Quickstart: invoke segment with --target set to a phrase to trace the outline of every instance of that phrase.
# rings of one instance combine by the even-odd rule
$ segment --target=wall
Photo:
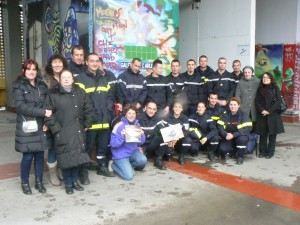
[[[297,27],[297,18],[298,0],[290,0],[286,1],[278,0],[257,0],[256,25],[256,44],[264,44],[287,43],[296,43]]]
[[[197,59],[200,55],[204,54],[208,56],[209,60],[209,65],[214,69],[216,69],[217,63],[217,59],[223,55],[227,59],[227,70],[232,72],[231,64],[234,59],[239,59],[243,65],[254,64],[254,44],[255,30],[253,29],[255,25],[255,0],[246,0],[242,1],[236,0],[229,0],[225,1],[219,0],[202,0],[199,5],[199,9],[192,9],[192,1],[180,1],[180,27],[179,50],[180,60],[185,63],[189,58]],[[243,54],[239,55],[243,48],[247,51]],[[182,70],[186,70],[184,65]],[[243,47],[237,47],[241,44]],[[194,2],[194,6],[198,5]]]

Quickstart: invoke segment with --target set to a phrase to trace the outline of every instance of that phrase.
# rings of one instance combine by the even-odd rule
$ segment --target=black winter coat
[[[46,118],[45,122],[54,136],[57,158],[59,167],[63,169],[75,167],[79,165],[90,161],[88,154],[86,153],[85,138],[85,128],[91,127],[93,120],[93,108],[90,100],[83,90],[76,86],[73,87],[71,92],[66,92],[60,85],[51,90],[45,101],[44,107],[47,109],[53,110],[53,114],[50,118]]]
[[[257,110],[256,129],[257,134],[261,135],[265,135],[269,133],[271,135],[275,134],[284,133],[284,128],[281,116],[281,114],[277,111],[280,107],[280,100],[281,96],[280,91],[277,85],[275,85],[270,87],[266,96],[263,96],[261,92],[262,86],[259,87],[257,91],[255,101]],[[269,111],[270,115],[264,116],[260,113],[264,110]]]
[[[152,141],[152,139],[156,136],[160,136],[159,126],[162,122],[160,118],[156,115],[152,116],[154,117],[150,117],[145,113],[147,112],[141,112],[143,113],[139,114],[138,118],[137,118],[141,127],[142,131],[143,130],[146,137],[146,139],[145,143]]]
[[[21,152],[32,152],[45,151],[47,148],[47,142],[46,133],[42,129],[44,122],[45,109],[43,107],[44,102],[47,92],[47,85],[43,82],[41,77],[38,76],[36,79],[36,86],[32,86],[28,79],[24,78],[19,78],[13,85],[13,93],[16,110],[17,114],[16,128],[15,147],[16,151]],[[36,119],[38,126],[38,131],[31,133],[24,133],[22,127],[24,119],[28,121]]]

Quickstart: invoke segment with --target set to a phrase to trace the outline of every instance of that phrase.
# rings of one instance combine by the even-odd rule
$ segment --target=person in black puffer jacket
[[[29,59],[24,62],[22,66],[22,75],[18,77],[13,86],[13,93],[17,116],[15,146],[16,151],[23,153],[21,164],[21,178],[22,182],[21,186],[24,194],[32,194],[32,192],[29,183],[29,177],[32,161],[34,158],[34,166],[36,181],[35,188],[41,193],[47,192],[42,183],[44,164],[44,152],[47,148],[47,140],[45,131],[48,129],[44,125],[44,117],[50,117],[52,113],[51,109],[46,111],[43,107],[44,102],[47,92],[47,85],[43,82],[41,77],[37,76],[38,70],[38,64],[33,60]],[[31,125],[26,130],[26,124],[31,123]]]
[[[90,100],[86,93],[80,88],[73,85],[74,81],[71,70],[63,70],[60,76],[60,84],[56,87],[52,89],[46,98],[44,106],[45,108],[54,111],[51,117],[45,119],[45,124],[47,125],[54,136],[55,141],[58,164],[62,171],[67,194],[73,194],[73,188],[79,191],[84,189],[77,183],[77,179],[79,170],[79,165],[90,162],[90,158],[86,151],[85,138],[85,131],[92,126],[93,120],[93,108]]]

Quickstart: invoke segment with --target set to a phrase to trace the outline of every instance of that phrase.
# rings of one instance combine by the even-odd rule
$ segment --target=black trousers
[[[224,155],[233,151],[233,149],[234,147],[237,151],[237,156],[239,157],[243,157],[245,153],[245,151],[247,144],[248,140],[248,136],[244,135],[240,136],[239,136],[231,140],[221,139],[219,146],[219,151],[221,155]]]
[[[275,151],[276,139],[277,135],[275,134],[273,135],[268,134],[264,135],[260,135],[259,146],[260,154],[262,154],[264,156],[268,156],[272,157],[274,155]],[[269,138],[269,143],[268,141]]]
[[[144,154],[148,157],[152,157],[154,154],[156,150],[160,148],[160,144],[164,142],[163,141],[162,137],[158,136],[156,136],[150,139],[147,138],[145,143],[141,146],[144,150]]]
[[[217,153],[218,145],[219,145],[220,137],[217,135],[216,135],[209,140],[203,145],[207,150],[212,152]],[[197,153],[201,150],[200,149],[202,146],[201,142],[198,140],[193,140],[191,148],[191,152],[193,153]]]
[[[190,149],[193,141],[192,140],[190,137],[184,137],[177,141],[174,147],[168,147],[168,144],[166,143],[161,143],[159,148],[155,151],[156,156],[161,157],[165,155],[166,154],[172,154],[174,151],[175,150],[180,154],[184,154],[188,152]]]

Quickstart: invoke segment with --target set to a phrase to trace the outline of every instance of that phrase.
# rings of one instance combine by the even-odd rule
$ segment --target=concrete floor
[[[271,159],[260,159],[251,154],[247,156],[243,165],[238,167],[232,159],[225,162],[218,160],[214,163],[208,162],[204,154],[200,154],[197,158],[187,157],[191,163],[182,167],[178,165],[176,161],[168,163],[168,171],[158,171],[150,161],[144,171],[136,173],[134,180],[127,182],[117,177],[113,178],[107,178],[96,175],[94,171],[90,171],[91,184],[85,187],[85,192],[76,192],[70,196],[65,194],[63,186],[55,187],[50,184],[47,171],[44,180],[47,193],[42,195],[33,189],[33,195],[27,196],[22,193],[18,176],[21,154],[14,151],[15,114],[5,111],[0,111],[0,200],[1,204],[0,219],[0,224],[75,224],[85,225],[108,224],[133,225],[137,224],[188,225],[211,225],[265,225],[300,224],[300,147],[300,138],[299,124],[285,124],[286,133],[278,136],[278,141],[275,156]],[[214,173],[220,173],[225,182],[229,176],[234,175],[234,182],[240,183],[239,188],[247,188],[247,181],[263,185],[264,190],[258,185],[257,193],[248,194],[233,188],[225,188]],[[205,170],[196,170],[190,173],[189,165],[209,170],[210,173],[195,176]],[[286,200],[286,207],[282,205],[278,198]],[[30,180],[32,188],[34,183],[33,175]],[[268,200],[263,200],[262,196],[269,196]],[[276,194],[272,193],[272,188],[276,188]],[[233,182],[229,178],[227,182]]]

